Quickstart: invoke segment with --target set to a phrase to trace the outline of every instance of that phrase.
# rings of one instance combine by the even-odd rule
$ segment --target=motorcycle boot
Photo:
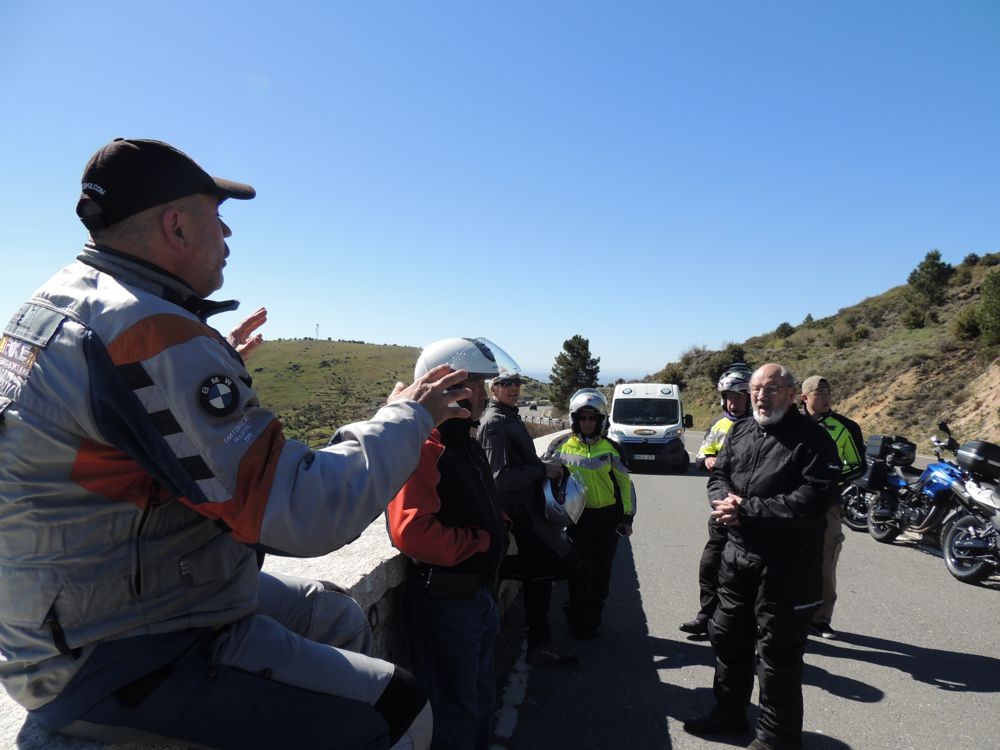
[[[728,713],[716,707],[708,713],[684,722],[683,727],[684,731],[697,736],[710,735],[740,735],[749,733],[750,727],[743,712],[735,713]]]

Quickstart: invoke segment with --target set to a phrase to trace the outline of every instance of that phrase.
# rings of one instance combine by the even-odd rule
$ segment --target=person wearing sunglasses
[[[612,565],[619,537],[630,537],[636,508],[633,485],[616,444],[603,435],[609,402],[599,390],[588,388],[577,391],[570,397],[571,432],[554,439],[541,460],[566,466],[573,475],[582,480],[586,488],[585,509],[576,523],[568,528],[567,532],[583,562],[582,570],[568,579],[569,601],[565,608],[572,635],[580,640],[588,640],[599,636],[604,605],[610,589]]]
[[[574,655],[560,652],[553,647],[549,612],[554,580],[566,578],[579,564],[579,558],[564,536],[552,533],[554,528],[545,520],[542,481],[561,476],[561,466],[544,464],[536,453],[533,441],[519,415],[517,407],[522,383],[519,370],[504,368],[490,384],[491,400],[478,426],[477,437],[487,455],[504,511],[512,521],[512,534],[516,543],[516,552],[505,559],[503,577],[522,581],[522,595],[525,614],[527,649],[526,661],[531,665],[569,667],[576,666],[579,659]]]

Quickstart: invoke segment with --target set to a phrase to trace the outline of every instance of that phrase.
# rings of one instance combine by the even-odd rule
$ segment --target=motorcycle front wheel
[[[867,519],[867,527],[871,536],[879,542],[890,543],[898,537],[902,530],[893,520],[883,520],[872,516],[878,511],[883,508],[883,500],[877,497],[873,497],[868,508]]]
[[[956,542],[981,536],[981,532],[985,527],[976,517],[970,514],[966,514],[959,517],[950,523],[942,545],[942,551],[946,566],[951,575],[960,581],[972,584],[980,582],[989,577],[995,568],[990,562],[971,556],[969,552],[956,549]]]
[[[843,490],[841,499],[843,512],[843,523],[855,531],[868,531],[868,500],[866,495],[856,484],[850,483]]]

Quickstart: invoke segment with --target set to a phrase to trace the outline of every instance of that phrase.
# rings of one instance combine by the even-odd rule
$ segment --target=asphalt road
[[[866,534],[844,530],[847,535],[839,566],[839,599],[832,624],[840,634],[839,640],[809,639],[804,680],[805,747],[828,749],[993,749],[1000,745],[1000,576],[980,586],[969,586],[952,579],[939,556],[911,541],[882,545]],[[620,545],[601,638],[589,642],[572,641],[557,610],[565,591],[557,589],[553,617],[558,644],[579,654],[582,663],[576,669],[527,668],[521,659],[509,677],[508,707],[502,712],[494,747],[498,750],[560,749],[597,750],[691,749],[747,745],[751,737],[729,743],[710,742],[684,733],[682,721],[711,707],[712,654],[708,642],[679,633],[677,626],[697,610],[697,565],[706,534],[705,475],[691,468],[686,476],[634,475],[640,506],[632,539]],[[688,447],[697,446],[701,434],[688,433]]]

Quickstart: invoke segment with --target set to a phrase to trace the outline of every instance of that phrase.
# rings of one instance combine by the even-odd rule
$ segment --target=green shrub
[[[678,363],[669,363],[658,375],[659,382],[674,383],[683,390],[687,388],[687,378],[684,368]]]
[[[951,333],[957,338],[961,340],[972,340],[980,336],[981,332],[979,320],[979,311],[976,306],[970,304],[960,310],[956,316],[952,319],[951,326]]]
[[[785,339],[792,335],[795,331],[794,326],[787,322],[783,322],[778,325],[774,332],[775,336],[780,339]]]
[[[923,328],[925,324],[925,315],[923,310],[919,307],[915,305],[910,305],[903,310],[902,317],[902,322],[907,328],[914,329]]]

